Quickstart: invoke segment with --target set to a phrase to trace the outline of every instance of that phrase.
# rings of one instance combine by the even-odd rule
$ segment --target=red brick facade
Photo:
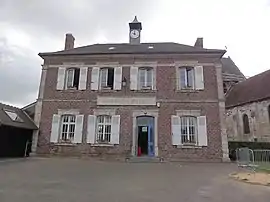
[[[46,57],[44,61],[44,68],[47,69],[43,98],[38,99],[42,102],[42,108],[37,152],[41,154],[57,154],[77,156],[85,155],[90,156],[112,156],[125,157],[131,155],[132,147],[132,134],[133,129],[132,114],[133,110],[137,110],[154,109],[158,111],[158,156],[165,158],[200,161],[203,160],[211,160],[218,161],[222,159],[222,148],[220,118],[216,65],[220,63],[220,56],[214,55],[168,55],[170,56],[162,55],[151,56],[143,55],[138,56],[132,55],[112,55],[108,56],[104,56],[74,57],[65,56],[51,57]],[[87,119],[87,115],[93,114],[94,109],[103,107],[97,105],[97,95],[102,95],[118,97],[137,97],[156,96],[156,100],[160,103],[160,107],[154,106],[108,106],[111,108],[116,108],[116,114],[120,115],[121,119],[120,132],[120,140],[119,145],[104,147],[92,146],[86,143]],[[178,148],[172,145],[171,116],[176,114],[176,110],[200,110],[202,115],[207,116],[207,123],[208,147],[200,147]],[[64,145],[66,146],[50,143],[50,137],[53,114],[56,114],[58,109],[78,109],[84,116],[82,144]],[[122,91],[91,91],[91,66],[97,62],[118,62],[122,67],[122,76],[127,79],[127,87],[122,87]],[[197,61],[203,65],[204,79],[204,90],[188,92],[184,92],[176,90],[176,69],[175,65],[177,61]],[[68,64],[68,62],[76,64],[83,64],[86,68],[89,64],[86,90],[56,90],[58,65]],[[130,75],[130,67],[133,63],[138,62],[145,62],[153,61],[158,63],[156,71],[156,91],[141,92],[139,91],[131,91],[129,87]]]

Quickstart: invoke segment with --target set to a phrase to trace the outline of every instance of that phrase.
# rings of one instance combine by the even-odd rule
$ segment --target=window
[[[181,67],[180,70],[180,89],[194,89],[195,83],[194,68],[192,67]]]
[[[75,126],[75,122],[76,116],[72,115],[63,115],[61,121],[61,135],[60,137],[61,141],[68,142],[72,142],[74,140]]]
[[[114,68],[103,68],[101,69],[100,70],[100,88],[103,89],[113,89],[114,81]]]
[[[181,138],[182,144],[196,144],[197,138],[197,121],[196,117],[188,116],[183,116],[185,117],[180,117],[181,123]]]
[[[111,116],[98,116],[97,119],[97,136],[96,141],[99,143],[109,143],[111,140],[111,131],[112,127],[111,122]]]
[[[245,113],[243,116],[243,124],[244,134],[249,134],[250,133],[249,120],[247,115]]]
[[[74,68],[70,69],[67,69],[66,72],[66,89],[78,89],[79,85],[80,69],[78,68]]]
[[[4,110],[5,112],[9,117],[12,121],[23,122],[23,121],[18,115],[16,112],[7,110]]]
[[[139,71],[139,89],[152,89],[153,83],[153,69],[151,68],[140,68]]]

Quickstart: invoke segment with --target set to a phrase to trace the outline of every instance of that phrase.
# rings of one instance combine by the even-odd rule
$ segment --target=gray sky
[[[35,0],[0,0],[0,102],[22,106],[36,100],[39,83],[42,60],[36,55],[40,52],[63,50],[65,33],[72,32],[76,39],[75,46],[80,46],[95,43],[107,43],[128,42],[128,22],[132,21],[135,14],[143,24],[142,42],[166,42],[171,41],[186,44],[193,45],[197,37],[204,37],[204,45],[208,48],[228,48],[228,53],[246,76],[251,76],[266,70],[270,68],[268,64],[270,41],[270,0],[171,0],[56,0],[39,1]]]

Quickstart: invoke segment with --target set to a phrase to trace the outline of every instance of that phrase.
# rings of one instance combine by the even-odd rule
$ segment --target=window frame
[[[184,145],[198,145],[198,123],[197,118],[196,116],[188,115],[182,115],[184,116],[180,116],[180,123],[181,129],[180,127],[181,135],[181,144]],[[194,127],[194,133],[192,133],[190,132],[190,128],[191,126]],[[187,134],[182,133],[183,128],[185,128],[186,127]],[[186,136],[187,140],[188,141],[184,141],[185,138],[182,137]],[[183,123],[185,119],[186,124],[184,125]],[[194,139],[195,140],[191,142],[190,139]],[[193,118],[192,124],[190,123]]]
[[[73,143],[74,141],[75,136],[76,120],[76,115],[70,114],[63,114],[65,115],[61,115],[59,135],[59,142],[69,143]],[[66,129],[64,133],[64,125],[66,125]],[[67,116],[67,121],[65,121],[65,119]],[[63,136],[66,136],[64,139]]]
[[[19,122],[23,123],[24,122],[22,118],[18,115],[18,113],[12,110],[4,109],[3,108],[4,111],[11,120],[15,122]],[[15,119],[14,117],[13,119],[12,115],[16,115]]]
[[[179,75],[179,81],[178,88],[181,90],[195,90],[195,67],[193,66],[181,66],[177,69],[179,69],[178,73]],[[190,72],[192,72],[192,80],[190,83],[189,80],[190,80],[188,72],[192,71]],[[183,77],[182,73],[185,72],[184,75],[184,86],[182,86],[183,82],[183,78],[181,77]]]
[[[106,90],[113,90],[114,86],[114,78],[115,76],[114,67],[101,67],[99,70],[99,85],[98,83],[99,89],[103,90],[101,89]],[[112,85],[110,86],[108,85],[109,79],[109,70],[112,70],[113,72],[112,81]],[[103,85],[104,81],[103,83],[102,80],[104,72],[105,72],[106,84],[107,85]]]
[[[72,67],[71,68],[67,68],[65,72],[65,89],[74,89],[78,90],[79,88],[80,72],[81,71],[80,68],[76,68]],[[71,81],[72,85],[70,86],[69,86],[69,72],[72,72],[72,83]],[[78,79],[76,86],[75,84],[75,79],[76,81],[75,75],[76,77],[76,70],[78,75],[78,76],[77,80]]]
[[[250,129],[249,118],[247,114],[243,114],[242,118],[243,124],[243,133],[246,134],[250,134],[251,133]]]
[[[112,131],[112,116],[110,115],[104,114],[100,114],[102,115],[97,115],[96,118],[97,119],[96,124],[95,141],[98,144],[109,144],[111,143]],[[106,127],[109,128],[110,128],[110,133],[106,132]],[[102,126],[102,131],[100,134],[99,130],[99,126]],[[100,122],[101,118],[103,118],[103,122]],[[101,135],[101,139],[100,137]]]
[[[153,90],[154,88],[154,68],[152,67],[139,67],[138,70],[138,89],[141,90]],[[142,81],[141,83],[141,73],[142,71],[145,72],[144,75],[144,86],[141,85]],[[151,72],[151,84],[148,80],[149,73],[147,72]],[[148,86],[149,82],[151,85]]]

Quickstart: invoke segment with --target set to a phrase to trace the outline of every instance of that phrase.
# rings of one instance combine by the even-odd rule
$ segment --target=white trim
[[[158,156],[158,118],[159,114],[158,110],[133,110],[132,116],[133,118],[133,123],[132,140],[132,149],[131,154],[132,156],[136,156],[137,138],[137,117],[142,116],[150,116],[154,117],[154,133],[155,131],[154,138],[155,156]]]
[[[58,115],[62,115],[60,116],[65,115],[79,115],[80,114],[79,109],[58,109]]]

